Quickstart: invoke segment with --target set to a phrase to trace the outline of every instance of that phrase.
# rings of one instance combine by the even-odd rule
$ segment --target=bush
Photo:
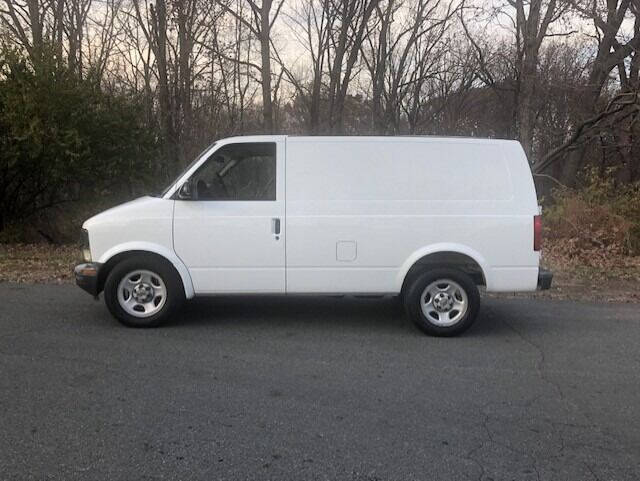
[[[625,255],[635,255],[640,253],[640,183],[628,184],[620,186],[616,185],[614,172],[610,170],[606,171],[604,176],[600,176],[597,169],[590,169],[583,175],[582,188],[576,190],[567,188],[556,189],[553,193],[553,202],[545,211],[545,234],[552,239],[561,240],[555,247],[570,259],[578,259],[588,265],[598,265],[603,263],[607,257]]]
[[[20,52],[2,47],[0,51],[0,231],[9,226],[31,224],[45,211],[45,218],[53,207],[73,201],[92,201],[115,192],[134,191],[144,185],[147,179],[145,173],[152,171],[155,149],[155,141],[152,132],[143,125],[139,106],[135,99],[103,92],[98,84],[90,77],[80,78],[52,60],[34,67]]]

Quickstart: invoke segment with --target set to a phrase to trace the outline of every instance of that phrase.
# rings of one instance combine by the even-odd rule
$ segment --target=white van
[[[85,262],[75,268],[76,283],[96,297],[102,290],[110,312],[125,325],[140,327],[154,326],[174,315],[183,300],[202,295],[233,294],[330,294],[402,295],[409,317],[425,332],[435,335],[454,335],[468,328],[477,316],[480,302],[478,286],[485,286],[488,292],[527,291],[550,287],[551,273],[539,268],[541,225],[535,189],[527,159],[518,141],[459,138],[417,137],[321,137],[249,136],[220,140],[209,147],[160,196],[139,198],[96,215],[83,224],[86,237]]]

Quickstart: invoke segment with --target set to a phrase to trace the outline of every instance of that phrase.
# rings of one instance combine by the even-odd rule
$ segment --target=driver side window
[[[262,143],[242,143],[226,145],[214,152],[192,177],[195,200],[268,201],[276,201],[276,144],[268,142]]]

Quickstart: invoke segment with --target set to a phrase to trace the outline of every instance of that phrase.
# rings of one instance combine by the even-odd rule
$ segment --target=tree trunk
[[[42,17],[41,19],[39,4],[39,0],[27,0],[28,12],[32,38],[32,60],[36,69],[41,68],[44,57],[43,30]]]
[[[264,0],[261,7],[260,30],[261,60],[261,78],[263,109],[263,126],[265,133],[274,133],[273,114],[273,108],[271,86],[271,62],[270,39],[270,12],[272,4],[272,0]]]
[[[310,116],[309,121],[309,129],[310,133],[315,134],[319,133],[320,121],[320,110],[321,88],[321,72],[317,70],[315,71],[310,102],[309,111]]]
[[[192,51],[192,42],[188,19],[191,8],[191,2],[183,1],[178,3],[177,11],[178,19],[178,46],[179,50],[178,57],[178,92],[176,106],[176,112],[181,112],[180,138],[178,155],[180,166],[186,165],[187,157],[187,152],[186,150],[192,135],[191,118],[191,75],[190,58]]]
[[[521,72],[521,80],[519,92],[518,115],[519,133],[519,139],[525,152],[530,160],[532,157],[534,132],[534,121],[535,115],[533,101],[535,91],[536,75],[537,71],[536,64],[529,59],[526,59],[524,68]]]
[[[168,163],[176,160],[176,151],[174,125],[168,81],[167,48],[167,25],[165,0],[158,0],[156,4],[156,9],[151,9],[156,37],[155,53],[158,67],[158,88],[159,106],[165,153],[165,177],[170,173],[167,171]]]
[[[384,109],[383,108],[383,94],[384,90],[385,74],[387,70],[387,45],[388,33],[390,25],[390,18],[394,2],[390,0],[383,17],[381,10],[377,8],[381,24],[378,39],[378,47],[374,57],[375,59],[374,71],[372,73],[372,105],[373,129],[376,134],[385,134],[387,129]]]
[[[260,40],[261,44],[261,55],[262,59],[261,66],[261,82],[262,90],[263,112],[263,126],[265,133],[273,133],[274,129],[273,124],[273,107],[271,93],[271,73],[270,50],[270,43],[268,35],[263,33],[263,35]]]
[[[600,97],[602,89],[609,75],[609,71],[604,66],[606,60],[606,56],[602,47],[595,60],[589,77],[588,88],[583,97],[584,103],[589,109],[586,113],[587,118],[596,112],[598,101]],[[585,143],[580,146],[569,153],[562,168],[561,182],[568,186],[576,186],[578,175],[584,166],[588,143]]]

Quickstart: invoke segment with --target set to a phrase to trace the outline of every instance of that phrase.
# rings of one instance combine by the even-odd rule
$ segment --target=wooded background
[[[640,225],[638,144],[640,0],[156,0],[0,0],[0,230],[49,218],[55,205],[128,197],[159,188],[215,138],[254,133],[319,134],[435,134],[519,139],[528,155],[542,195],[551,199],[551,188],[591,189],[583,201],[601,203],[624,194],[624,207],[614,212]]]

